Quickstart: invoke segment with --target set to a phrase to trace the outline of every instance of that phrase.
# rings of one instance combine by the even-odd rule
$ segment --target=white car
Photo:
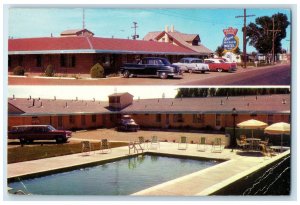
[[[182,71],[185,72],[190,72],[190,73],[194,72],[198,72],[205,73],[207,71],[209,71],[209,66],[206,64],[202,62],[204,61],[198,58],[183,58],[177,63],[173,63],[173,65],[175,65],[179,66]]]

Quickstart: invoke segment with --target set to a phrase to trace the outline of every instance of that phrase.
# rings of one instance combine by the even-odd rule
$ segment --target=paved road
[[[114,78],[96,79],[89,79],[85,78],[79,79],[53,79],[26,77],[28,78],[13,77],[9,77],[8,82],[9,85],[290,85],[291,79],[291,71],[289,63],[284,65],[280,65],[263,67],[257,68],[253,67],[245,69],[240,67],[237,72],[233,73],[225,73],[211,72],[203,74],[199,73],[185,73],[184,78],[180,79],[165,79],[165,80],[157,78],[145,78],[141,77],[135,78],[126,78],[118,77]]]
[[[222,76],[214,77],[209,79],[194,81],[186,83],[181,84],[184,85],[290,85],[291,83],[291,70],[289,66],[290,65],[281,65],[272,68],[262,69],[255,69],[244,72],[235,73],[234,75],[230,76]]]

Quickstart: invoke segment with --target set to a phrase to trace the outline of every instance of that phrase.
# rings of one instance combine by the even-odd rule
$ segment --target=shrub
[[[48,65],[45,71],[45,76],[52,77],[54,76],[54,70],[52,65]]]
[[[16,75],[24,76],[25,72],[25,70],[22,66],[18,66],[13,69],[13,74]]]
[[[103,66],[102,66],[98,63],[94,65],[90,70],[91,79],[92,78],[103,78],[104,76],[104,70]]]

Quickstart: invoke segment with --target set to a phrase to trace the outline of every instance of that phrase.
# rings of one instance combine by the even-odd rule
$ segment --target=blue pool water
[[[129,158],[96,166],[78,169],[76,170],[25,180],[20,179],[19,181],[7,184],[8,186],[16,190],[22,190],[27,193],[46,195],[128,195],[161,183],[210,167],[219,163],[218,161],[213,161],[189,159],[152,155],[147,154]]]

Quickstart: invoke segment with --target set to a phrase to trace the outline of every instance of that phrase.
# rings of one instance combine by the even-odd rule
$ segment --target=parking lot
[[[8,85],[290,85],[291,68],[289,64],[278,65],[259,67],[251,67],[243,68],[239,67],[234,73],[223,72],[189,73],[184,73],[182,78],[174,78],[162,79],[154,77],[140,77],[124,78],[121,76],[97,79],[91,79],[89,74],[81,74],[77,75],[77,78],[71,77],[75,74],[65,77],[55,77],[49,78],[41,77],[41,74],[33,73],[23,77],[9,75],[8,80]]]

